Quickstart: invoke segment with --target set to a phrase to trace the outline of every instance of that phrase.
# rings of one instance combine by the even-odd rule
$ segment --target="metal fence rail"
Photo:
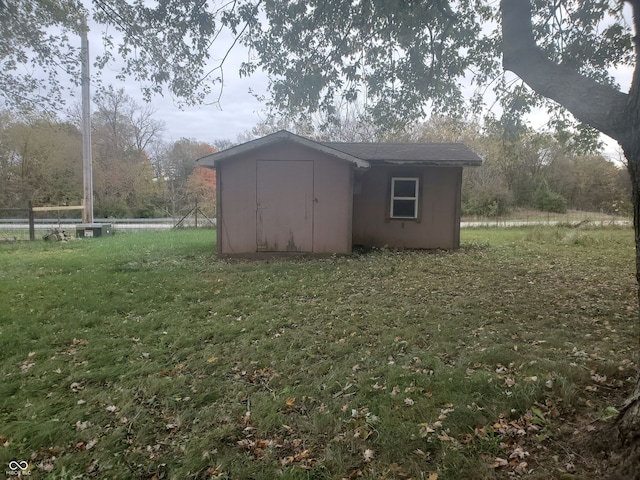
[[[113,230],[127,231],[144,230],[167,230],[175,227],[180,219],[166,218],[121,218],[115,219],[95,218],[94,223],[107,223],[112,225]],[[33,222],[36,239],[40,239],[46,234],[56,229],[71,233],[75,236],[76,226],[82,224],[82,219],[59,218],[35,218]],[[29,218],[0,218],[0,241],[16,241],[29,240]],[[181,227],[195,227],[195,221],[191,219],[182,219]],[[200,221],[198,227],[206,226],[205,222]]]

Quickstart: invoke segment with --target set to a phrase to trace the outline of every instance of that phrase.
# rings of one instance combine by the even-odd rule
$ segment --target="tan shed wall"
[[[461,168],[437,167],[407,168],[386,166],[372,168],[356,180],[353,208],[353,244],[380,247],[386,246],[402,248],[431,249],[439,248],[454,249],[459,247],[460,239],[459,225],[460,221],[460,210]],[[393,176],[416,177],[420,178],[420,193],[419,216],[418,220],[390,219],[390,183]]]
[[[314,252],[337,253],[350,253],[352,246],[352,169],[351,165],[343,161],[329,159],[314,161]]]
[[[315,253],[351,253],[351,213],[352,197],[351,164],[295,144],[283,143],[266,147],[217,165],[218,197],[218,254],[223,255],[244,255],[270,251],[275,248],[279,251],[286,251],[287,247],[278,242],[278,247],[265,247],[264,243],[258,249],[257,232],[263,237],[265,233],[257,230],[258,200],[257,195],[258,183],[256,175],[258,162],[293,162],[291,171],[280,185],[273,185],[274,199],[281,198],[275,190],[289,188],[294,185],[309,183],[302,178],[296,181],[296,172],[306,170],[297,168],[303,162],[313,162],[313,191],[309,193],[305,187],[305,200],[311,198],[312,208],[307,210],[313,217],[311,251]],[[269,194],[264,184],[260,184],[262,197]],[[298,251],[308,251],[308,242],[303,242],[304,248]],[[296,232],[285,232],[287,237],[296,236]],[[284,209],[281,217],[286,218],[288,212]],[[264,163],[260,166],[275,165]]]
[[[256,251],[256,163],[254,159],[239,159],[233,162],[228,162],[217,168],[218,188],[220,196],[218,206],[218,224],[217,233],[219,254],[232,254]]]

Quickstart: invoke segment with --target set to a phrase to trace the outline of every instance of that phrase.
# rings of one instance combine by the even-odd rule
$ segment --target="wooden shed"
[[[350,253],[354,245],[416,249],[454,249],[459,246],[462,167],[482,165],[482,159],[463,144],[419,143],[363,143],[317,142],[285,131],[281,131],[202,158],[198,161],[199,165],[217,169],[217,243],[219,256],[254,256],[293,253],[323,254]]]

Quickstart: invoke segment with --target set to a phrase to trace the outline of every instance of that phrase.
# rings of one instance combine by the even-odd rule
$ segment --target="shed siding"
[[[459,232],[461,168],[437,167],[416,168],[406,167],[373,167],[362,175],[358,189],[360,193],[354,196],[353,213],[353,244],[381,247],[386,245],[399,248],[444,249],[454,249],[459,247]],[[420,191],[419,218],[415,220],[389,219],[390,199],[390,180],[393,176],[410,177],[420,177]]]
[[[257,251],[274,252],[313,252],[313,221],[314,217],[313,192],[313,161],[272,161],[262,160],[257,162],[257,190],[256,237]]]
[[[346,163],[329,158],[314,162],[314,251],[328,253],[350,253],[352,244],[351,237],[352,205],[352,183],[351,166]]]
[[[219,246],[218,253],[222,255],[245,255],[259,252],[296,251],[319,253],[349,253],[351,249],[351,206],[352,202],[351,165],[344,161],[300,145],[283,142],[241,155],[228,162],[221,162],[217,165],[219,188],[218,238]],[[266,214],[261,210],[260,197],[275,202],[280,210],[276,217],[266,220],[267,224],[261,223],[259,216]],[[307,225],[290,219],[300,217],[301,210],[311,222],[311,239],[306,238]],[[301,200],[293,199],[281,194],[284,189],[291,189]],[[273,168],[264,176],[267,168]]]
[[[256,164],[255,159],[246,158],[226,163],[218,167],[217,177],[220,197],[219,202],[220,210],[218,216],[218,232],[219,254],[234,254],[252,252],[256,252]]]

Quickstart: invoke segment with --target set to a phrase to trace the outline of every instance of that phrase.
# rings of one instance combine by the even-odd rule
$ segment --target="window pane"
[[[412,180],[394,180],[394,197],[416,197],[416,180],[410,179]]]
[[[416,213],[415,209],[416,203],[414,200],[393,200],[393,209],[392,216],[395,217],[412,218],[416,218]]]

